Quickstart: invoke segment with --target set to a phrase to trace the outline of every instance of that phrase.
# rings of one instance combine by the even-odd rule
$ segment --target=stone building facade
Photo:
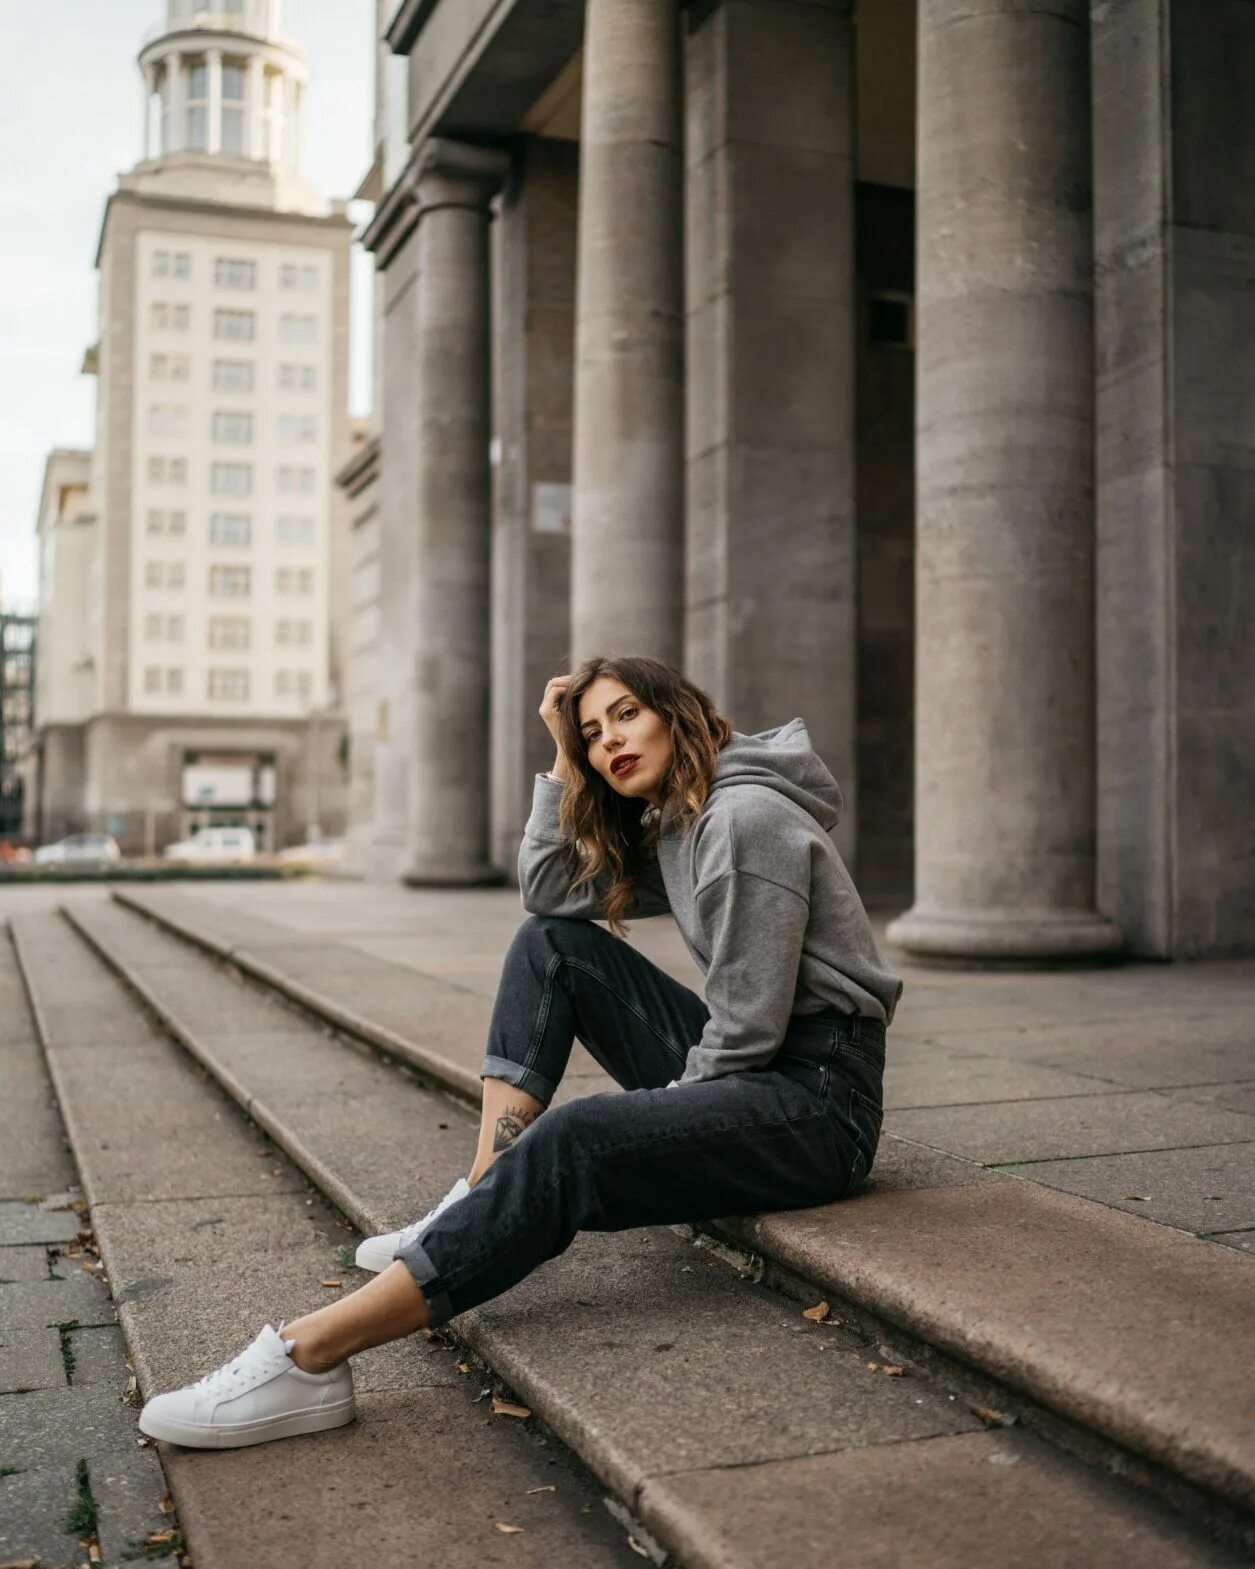
[[[84,523],[40,510],[45,558],[41,589],[53,680],[39,713],[39,833],[46,840],[81,829],[114,833],[126,853],[148,851],[214,823],[246,823],[266,851],[303,839],[311,829],[342,833],[346,815],[342,695],[346,659],[348,532],[344,499],[332,478],[351,453],[347,402],[350,222],[343,203],[326,203],[300,176],[300,126],[308,73],[298,47],[283,31],[280,0],[245,0],[211,9],[183,0],[167,0],[166,13],[141,48],[144,156],[107,199],[98,252],[100,337],[83,368],[97,378],[97,418]]]
[[[1059,0],[1048,8],[986,0],[409,0],[384,10],[387,48],[406,63],[404,140],[365,236],[379,272],[383,396],[379,485],[379,729],[374,750],[371,840],[376,871],[425,885],[469,885],[511,878],[534,773],[552,760],[536,711],[546,680],[593,652],[645,652],[680,664],[746,733],[802,716],[846,797],[835,840],[868,903],[893,911],[889,942],[938,961],[1054,960],[1126,952],[1163,958],[1255,952],[1255,872],[1248,819],[1255,794],[1255,558],[1245,546],[1255,489],[1255,99],[1255,8],[1228,0]]]

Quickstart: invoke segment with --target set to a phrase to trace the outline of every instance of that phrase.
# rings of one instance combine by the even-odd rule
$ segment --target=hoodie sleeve
[[[569,837],[563,834],[558,813],[563,784],[538,773],[535,777],[532,810],[524,830],[518,857],[518,877],[523,908],[528,914],[565,916],[595,920],[605,919],[605,902],[610,882],[604,872],[572,893],[571,877],[565,864]],[[636,902],[626,913],[629,920],[670,913],[670,906],[656,858],[649,858],[638,880]]]
[[[709,1019],[698,1042],[690,1048],[681,1083],[696,1082],[768,1063],[784,1038],[793,1005],[803,941],[810,914],[808,898],[781,883],[737,866],[733,866],[697,892],[698,913],[704,930],[711,934],[711,959],[705,983]]]

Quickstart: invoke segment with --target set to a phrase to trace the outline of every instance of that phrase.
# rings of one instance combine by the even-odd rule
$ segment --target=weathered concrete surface
[[[1106,953],[1120,948],[1121,932],[1095,908],[1093,501],[1093,284],[1088,3],[1060,0],[1048,8],[1026,8],[1016,0],[988,0],[977,10],[936,0],[920,7],[918,77],[916,857],[914,905],[888,928],[892,942],[915,954],[966,957],[1050,957]]]
[[[1203,1542],[1154,1510],[1143,1496],[1099,1482],[1092,1473],[1074,1470],[1032,1434],[1000,1431],[812,1456],[771,1464],[668,1476],[646,1483],[639,1505],[646,1527],[666,1535],[692,1563],[719,1569],[779,1569],[829,1562],[838,1541],[841,1560],[868,1569],[900,1569],[903,1565],[926,1562],[930,1569],[1006,1569],[1007,1564],[1048,1565],[1053,1569],[1085,1569],[1122,1562],[1152,1564],[1158,1569],[1237,1569],[1238,1556]],[[832,1518],[832,1499],[839,1500],[836,1523]]]
[[[587,0],[583,65],[574,395],[574,493],[570,657],[577,662],[598,651],[641,652],[679,665],[684,654],[684,475],[683,124],[678,0]]]

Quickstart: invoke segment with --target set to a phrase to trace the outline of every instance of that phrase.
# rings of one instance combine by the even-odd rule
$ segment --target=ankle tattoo
[[[536,1113],[529,1111],[523,1107],[510,1107],[506,1106],[496,1120],[492,1147],[494,1155],[509,1147],[535,1118]]]

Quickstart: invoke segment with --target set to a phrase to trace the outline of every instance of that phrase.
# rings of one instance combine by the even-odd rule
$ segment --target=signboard
[[[189,806],[249,806],[253,797],[253,772],[251,761],[239,764],[224,765],[186,764],[183,769],[183,802]]]

